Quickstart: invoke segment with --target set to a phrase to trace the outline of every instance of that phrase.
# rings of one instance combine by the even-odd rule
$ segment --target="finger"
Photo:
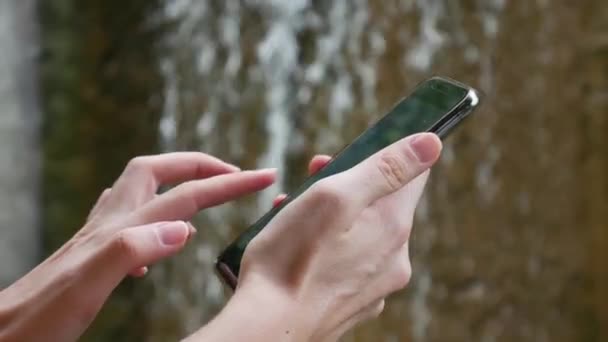
[[[129,275],[133,277],[139,278],[145,276],[148,272],[149,271],[148,267],[144,266],[135,269],[129,272]],[[189,222],[186,222],[186,226],[187,225],[189,230],[189,234],[187,238],[188,242],[195,235],[197,231],[195,227]]]
[[[117,207],[129,210],[145,201],[152,195],[156,193],[159,186],[173,184],[186,181],[205,178],[221,174],[239,171],[238,167],[227,163],[207,154],[196,152],[177,152],[150,156],[138,157],[131,160],[113,187],[112,195],[113,211]]]
[[[220,174],[241,171],[238,167],[234,166],[208,154],[197,152],[176,152],[135,158],[129,164],[125,170],[125,176],[136,178],[143,173],[152,175],[159,185],[170,184],[208,177]]]
[[[309,175],[312,175],[316,173],[325,166],[331,161],[331,157],[326,155],[317,155],[313,157],[309,163],[308,167],[308,171]]]
[[[285,194],[279,194],[273,201],[273,207],[274,207],[278,206],[281,202],[287,198],[287,195]]]
[[[146,275],[148,271],[148,267],[145,266],[134,269],[133,271],[129,272],[129,275],[136,278],[140,278]]]
[[[419,175],[431,167],[439,157],[442,146],[441,142],[436,135],[429,133],[422,133],[407,137],[387,147],[350,169],[333,177],[334,186],[343,189],[358,189],[358,191],[349,196],[361,208],[365,208],[375,201],[399,190]]]
[[[221,204],[245,195],[264,189],[273,183],[276,178],[276,169],[264,169],[266,170],[248,171],[217,176],[208,179],[188,182],[180,185],[155,198],[133,213],[131,224],[135,225],[158,221],[189,220],[202,209]]]
[[[182,221],[174,221],[170,222],[156,222],[152,224],[139,226],[123,230],[113,235],[112,240],[107,243],[103,250],[105,252],[107,263],[107,269],[115,269],[123,276],[132,270],[141,268],[147,265],[153,264],[160,260],[176,253],[183,248],[190,234],[190,228]]]
[[[311,160],[308,166],[308,171],[309,175],[313,175],[321,169],[331,161],[331,156],[321,155],[315,155]],[[277,206],[283,201],[287,198],[287,194],[279,194],[273,201],[273,207]]]
[[[122,281],[129,271],[142,266],[155,263],[161,259],[175,254],[181,250],[185,244],[189,233],[188,228],[184,222],[157,222],[153,224],[129,228],[113,234],[104,236],[109,238],[102,245],[92,244],[90,249],[86,249],[93,254],[84,259],[84,264],[80,264],[79,269],[80,278],[78,288],[85,289],[91,294],[87,296],[87,307],[84,311],[76,306],[79,321],[85,327],[89,324],[113,290]]]
[[[87,218],[87,222],[91,220],[99,211],[107,201],[109,197],[111,190],[111,188],[106,188],[102,193],[93,207]]]
[[[189,233],[188,240],[192,239],[197,232],[197,230],[190,221],[185,223],[187,224],[189,229]]]
[[[285,228],[298,225],[303,221],[307,222],[309,226],[318,228],[305,230],[310,236],[297,235],[299,243],[305,241],[314,241],[322,231],[318,230],[330,227],[345,227],[357,216],[374,202],[379,199],[395,192],[429,168],[438,159],[441,148],[441,142],[435,134],[424,133],[407,137],[385,148],[348,170],[320,180],[313,185],[284,211],[278,213],[275,219],[286,221]]]

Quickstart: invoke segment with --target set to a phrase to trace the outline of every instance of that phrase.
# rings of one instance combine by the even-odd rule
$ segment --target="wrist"
[[[7,297],[7,292],[11,288],[0,291],[0,341],[10,340],[14,332],[15,328],[15,319],[20,309],[17,303],[9,297]]]
[[[212,320],[209,324],[186,340],[187,342],[214,340],[281,341],[297,342],[310,340],[312,333],[311,319],[307,314],[309,308],[304,308],[283,289],[279,289],[267,283],[257,282],[249,282],[239,287],[220,314]]]

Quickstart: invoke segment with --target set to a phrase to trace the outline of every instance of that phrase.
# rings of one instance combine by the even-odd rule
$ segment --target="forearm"
[[[58,259],[51,257],[7,288],[0,292],[0,341],[75,341],[87,327],[109,293],[109,289],[103,296],[103,287],[111,288],[117,280],[95,279],[90,270],[96,273],[99,268],[97,264],[83,261],[78,272],[73,271],[74,267],[67,262],[62,262]],[[74,290],[80,285],[88,291],[80,291]]]
[[[11,332],[11,320],[13,316],[14,318],[15,313],[15,309],[11,307],[3,297],[3,293],[0,291],[0,341],[8,340]]]
[[[249,287],[238,290],[219,315],[208,324],[191,336],[184,340],[185,342],[220,341],[242,341],[261,342],[271,341],[300,342],[309,341],[309,337],[312,333],[308,327],[306,316],[294,302],[266,289]]]

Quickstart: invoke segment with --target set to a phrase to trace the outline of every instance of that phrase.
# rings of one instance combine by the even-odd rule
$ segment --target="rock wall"
[[[127,1],[94,1],[55,0],[40,2],[42,56],[41,61],[41,86],[43,94],[44,117],[42,136],[44,155],[42,169],[44,251],[47,256],[71,237],[82,225],[97,198],[105,188],[109,188],[132,157],[158,152],[159,139],[158,132],[160,112],[162,105],[162,86],[156,54],[156,47],[162,27],[154,26],[154,14],[159,2],[147,0]],[[149,299],[145,281],[126,279],[114,293],[82,340],[87,341],[142,341],[147,331],[143,304]]]
[[[39,125],[40,113],[37,83],[37,62],[38,50],[37,21],[35,1],[8,0],[0,2],[0,45],[3,49],[0,59],[0,288],[6,286],[33,267],[39,259],[41,254],[40,246],[41,234],[40,228],[39,181],[40,150],[39,143]]]

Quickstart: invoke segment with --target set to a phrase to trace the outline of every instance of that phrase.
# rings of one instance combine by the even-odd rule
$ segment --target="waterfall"
[[[277,182],[261,195],[259,217],[268,209],[268,203],[272,203],[273,197],[281,190],[285,168],[280,166],[285,165],[285,158],[292,130],[290,100],[291,90],[291,81],[298,66],[298,56],[299,50],[296,38],[297,28],[293,26],[297,21],[297,14],[309,5],[307,0],[301,1],[272,1],[268,4],[272,6],[269,27],[265,37],[258,45],[257,54],[266,89],[265,97],[267,112],[264,116],[266,132],[268,136],[266,151],[260,158],[258,164],[259,168],[274,167],[279,167]]]
[[[439,0],[418,0],[416,3],[421,13],[420,28],[419,27],[420,34],[415,46],[407,53],[407,63],[412,67],[418,70],[424,71],[428,71],[432,65],[434,56],[439,50],[446,39],[445,35],[440,32],[438,28],[438,21],[444,13],[444,8],[443,1]]]
[[[39,163],[38,128],[40,115],[36,79],[36,61],[38,50],[36,26],[36,2],[29,0],[8,0],[0,2],[0,46],[4,47],[0,60],[0,262],[0,288],[10,283],[34,266],[40,259],[39,202]]]
[[[213,259],[229,241],[267,210],[274,196],[297,185],[305,176],[306,162],[316,153],[332,154],[348,143],[423,79],[437,74],[455,78],[479,88],[486,95],[480,110],[445,142],[442,158],[434,170],[418,209],[411,242],[413,274],[410,286],[389,300],[382,319],[365,326],[343,339],[429,341],[450,339],[467,340],[532,340],[548,336],[561,342],[585,330],[574,315],[588,309],[567,299],[571,289],[579,294],[584,285],[567,279],[583,279],[583,244],[572,245],[578,233],[571,226],[581,226],[579,206],[568,204],[584,197],[573,175],[579,175],[580,152],[586,140],[570,127],[584,127],[582,116],[555,116],[563,108],[579,108],[574,102],[582,92],[575,81],[562,84],[567,74],[575,78],[573,56],[568,40],[581,34],[578,27],[585,13],[580,7],[555,6],[544,0],[539,2],[410,0],[382,1],[360,0],[309,1],[305,0],[233,0],[219,1],[167,0],[163,16],[177,24],[167,39],[167,52],[160,63],[166,79],[165,114],[160,128],[166,150],[195,147],[245,168],[279,167],[278,184],[256,196],[205,211],[196,219],[200,228],[197,242],[181,261],[151,272],[157,288],[171,294],[168,302],[154,303],[159,319],[168,312],[189,331],[215,314],[227,297],[213,272]],[[539,314],[533,304],[567,306],[568,312]],[[595,77],[587,84],[600,88]],[[555,186],[538,186],[545,182]]]

